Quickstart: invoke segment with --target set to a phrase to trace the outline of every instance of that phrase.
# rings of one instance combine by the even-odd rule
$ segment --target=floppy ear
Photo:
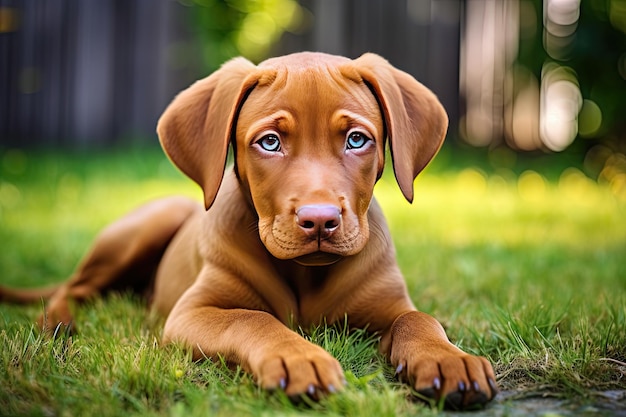
[[[177,96],[167,108],[159,120],[157,130],[162,147],[168,156],[177,167],[201,186],[204,192],[206,209],[212,205],[221,183],[223,176],[232,128],[240,103],[247,91],[255,83],[246,81],[247,76],[256,68],[252,63],[243,58],[236,58],[227,62],[218,70],[206,78],[196,82]]]
[[[438,151],[444,140],[448,124],[448,117],[442,105],[434,94],[410,75],[394,67],[381,57],[370,52],[353,61],[357,70],[365,82],[369,84],[381,105],[388,135],[395,176],[403,195],[411,203],[413,199],[413,181]]]

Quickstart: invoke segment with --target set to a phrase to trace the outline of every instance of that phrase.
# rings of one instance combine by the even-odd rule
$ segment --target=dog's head
[[[236,172],[259,219],[259,234],[269,253],[280,259],[294,259],[303,264],[327,264],[362,250],[369,237],[367,214],[375,183],[383,172],[385,141],[389,140],[394,172],[401,190],[408,201],[413,201],[413,180],[439,150],[447,130],[447,116],[437,98],[424,86],[377,55],[366,54],[355,60],[318,53],[300,53],[268,60],[256,66],[242,58],[231,60],[210,76],[197,82],[176,97],[159,121],[158,132],[163,148],[176,165],[203,188],[207,209],[212,205],[222,180],[229,142],[234,146]]]

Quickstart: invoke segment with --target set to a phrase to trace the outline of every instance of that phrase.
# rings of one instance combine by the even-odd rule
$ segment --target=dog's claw
[[[498,391],[498,390],[497,386],[495,382],[492,378],[488,378],[488,383],[492,391],[493,396],[495,397],[495,395]]]
[[[287,386],[286,380],[285,378],[281,378],[279,382],[279,385],[282,390],[285,390]]]
[[[476,392],[480,392],[480,387],[478,382],[477,381],[473,381],[472,386],[473,390]]]
[[[397,367],[395,371],[395,375],[398,375],[403,371],[404,367],[402,363],[400,363]]]
[[[433,381],[433,388],[437,391],[439,391],[441,388],[441,382],[439,378],[437,376]]]
[[[466,386],[464,382],[462,381],[461,380],[458,384],[458,390],[461,392],[465,392],[467,387]]]
[[[310,384],[307,389],[307,393],[312,396],[313,395],[314,395],[316,390],[314,385],[312,384]]]

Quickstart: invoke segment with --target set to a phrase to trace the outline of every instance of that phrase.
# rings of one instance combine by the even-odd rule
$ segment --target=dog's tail
[[[62,284],[56,284],[51,286],[28,289],[21,289],[9,288],[4,286],[0,286],[0,302],[4,303],[25,304],[39,302],[43,300],[47,300],[53,296]]]

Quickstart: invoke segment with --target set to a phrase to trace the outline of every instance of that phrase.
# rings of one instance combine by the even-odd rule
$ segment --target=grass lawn
[[[580,411],[625,412],[626,404],[626,196],[590,180],[556,156],[545,158],[550,164],[518,159],[506,167],[490,165],[487,158],[460,157],[448,149],[417,179],[414,205],[404,202],[389,170],[375,191],[386,213],[412,297],[418,308],[435,316],[444,324],[451,339],[465,350],[488,357],[495,367],[503,394],[486,411],[486,415],[515,415],[528,397],[550,397],[565,400],[563,413]],[[0,415],[145,415],[164,416],[313,415],[399,416],[436,414],[440,411],[409,399],[409,390],[393,380],[392,371],[378,354],[376,338],[361,332],[348,332],[340,326],[307,330],[307,335],[335,355],[346,369],[349,385],[344,392],[313,403],[294,404],[280,394],[269,394],[257,388],[248,375],[219,363],[192,363],[186,351],[176,346],[159,347],[161,321],[148,317],[142,301],[125,294],[100,299],[75,309],[79,335],[49,340],[41,337],[32,325],[43,306],[0,306]],[[200,197],[199,188],[176,171],[158,149],[135,149],[97,154],[0,151],[0,282],[4,285],[32,287],[62,280],[69,274],[99,229],[141,202],[160,196],[180,193]]]

